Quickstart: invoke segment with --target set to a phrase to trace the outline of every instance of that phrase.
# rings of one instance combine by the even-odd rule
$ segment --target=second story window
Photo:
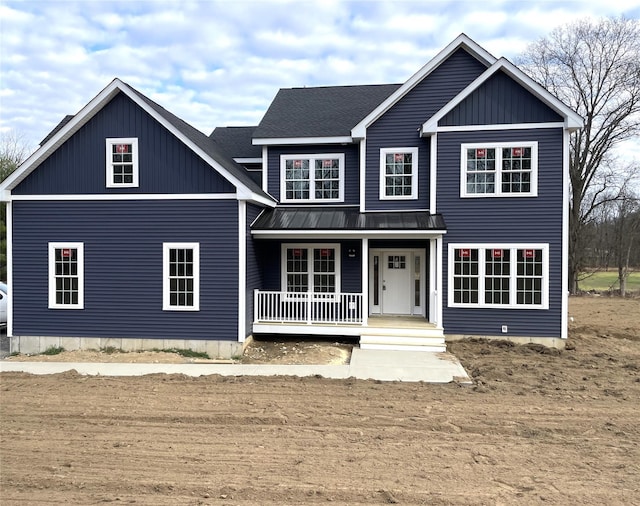
[[[461,158],[461,197],[467,197],[524,196],[537,196],[537,142],[521,143],[463,144]]]
[[[342,202],[344,198],[344,154],[321,154],[317,155],[282,155],[281,160],[281,201],[286,202]]]
[[[417,185],[418,179],[418,148],[386,148],[380,150],[380,200],[397,199],[418,199]]]
[[[125,187],[138,187],[138,142],[137,138],[110,138],[106,140],[106,186],[110,188]]]

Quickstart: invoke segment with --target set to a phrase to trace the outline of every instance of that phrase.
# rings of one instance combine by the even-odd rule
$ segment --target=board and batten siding
[[[141,193],[149,194],[212,193],[235,193],[235,187],[225,179],[146,112],[125,95],[120,92],[87,123],[55,151],[34,171],[11,192],[16,195],[126,194]],[[139,188],[106,188],[106,138],[128,138],[133,137],[138,139],[139,158]]]
[[[398,210],[429,209],[430,149],[430,141],[420,137],[419,130],[422,125],[484,71],[486,67],[463,49],[459,49],[394,105],[382,116],[367,129],[366,150],[366,210]],[[380,149],[392,147],[418,147],[418,200],[380,200]]]
[[[238,202],[234,200],[205,200],[109,201],[90,202],[86,201],[17,201],[13,203],[13,262],[14,336],[110,337],[206,340],[238,340]],[[200,244],[200,311],[163,311],[163,246],[164,242],[196,242]],[[84,310],[48,309],[48,242],[84,242]]]
[[[359,201],[359,149],[357,145],[301,145],[299,146],[269,146],[267,159],[268,167],[267,175],[268,179],[268,193],[278,200],[282,200],[280,193],[280,179],[281,155],[290,155],[305,154],[312,155],[316,154],[337,153],[343,153],[345,156],[344,193],[344,204],[358,205]],[[324,204],[320,201],[315,201],[313,205],[336,205],[336,202],[329,202]],[[290,205],[295,205],[297,202],[286,202]],[[304,201],[300,201],[299,204],[304,204]]]
[[[536,129],[438,133],[437,183],[438,187],[438,212],[442,213],[447,224],[447,233],[444,237],[443,260],[443,314],[445,333],[472,335],[501,335],[501,325],[508,325],[508,336],[561,337],[562,222],[563,210],[563,128],[547,129]],[[448,247],[449,243],[549,243],[549,310],[534,310],[474,308],[452,308],[447,305],[449,287],[448,270]],[[538,197],[506,197],[460,198],[461,156],[461,143],[507,142],[512,141],[538,141]]]

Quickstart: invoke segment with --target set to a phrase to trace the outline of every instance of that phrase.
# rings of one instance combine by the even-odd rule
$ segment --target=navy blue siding
[[[359,205],[359,147],[356,145],[322,145],[320,146],[306,146],[268,147],[268,193],[278,200],[281,200],[280,189],[280,155],[301,154],[345,153],[344,198],[344,203],[347,204]],[[314,202],[314,205],[324,205],[322,202]],[[336,205],[336,202],[326,203],[326,205]]]
[[[309,241],[287,240],[258,240],[257,247],[261,261],[264,290],[278,291],[282,289],[281,282],[281,244],[286,243],[302,244],[307,243],[335,243],[341,245],[341,291],[348,293],[360,293],[362,289],[362,278],[361,274],[362,264],[362,256],[361,241],[353,240],[329,240]],[[349,249],[355,250],[355,257],[349,258]]]
[[[497,72],[438,122],[440,126],[450,126],[496,124],[562,122],[563,118],[549,107],[503,72]]]
[[[256,241],[251,235],[250,226],[263,209],[257,205],[248,204],[246,214],[246,313],[245,317],[246,325],[246,336],[252,334],[252,327],[254,308],[254,290],[262,288],[262,272]]]
[[[75,134],[54,152],[33,172],[13,190],[13,194],[84,194],[179,193],[234,193],[236,189],[232,185],[124,94],[120,93]],[[139,154],[139,188],[106,188],[106,138],[138,137]]]
[[[159,338],[237,340],[238,316],[238,252],[237,201],[167,201],[41,202],[17,202],[13,204],[14,234],[13,239],[15,320],[14,335]],[[162,311],[162,242],[200,242],[200,312]],[[85,287],[84,310],[48,309],[48,242],[84,242],[85,266]]]
[[[562,128],[476,132],[438,133],[438,211],[444,214],[447,225],[447,233],[444,237],[443,285],[444,323],[445,333],[452,334],[501,335],[501,325],[508,325],[510,335],[559,337],[561,328],[562,196],[563,182],[562,171]],[[504,243],[549,243],[549,310],[480,309],[452,308],[447,307],[448,284],[448,244],[461,242]],[[538,197],[516,197],[460,198],[460,143],[475,142],[537,141],[539,145],[538,176]]]
[[[419,136],[419,128],[459,92],[482,73],[487,68],[461,48],[452,55],[372,125],[367,129],[366,162],[366,210],[429,209],[429,185],[430,141]],[[379,200],[380,176],[380,149],[392,147],[419,147],[418,200]]]

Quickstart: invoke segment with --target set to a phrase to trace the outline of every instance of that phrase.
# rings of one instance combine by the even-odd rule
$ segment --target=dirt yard
[[[484,342],[463,342],[449,345],[475,380],[474,386],[383,383],[370,381],[284,378],[195,378],[161,375],[130,378],[86,377],[71,373],[46,377],[4,372],[0,377],[0,502],[3,506],[43,504],[246,505],[293,505],[310,504],[365,505],[386,504],[454,505],[573,504],[640,505],[640,301],[592,297],[570,300],[571,333],[567,351]]]

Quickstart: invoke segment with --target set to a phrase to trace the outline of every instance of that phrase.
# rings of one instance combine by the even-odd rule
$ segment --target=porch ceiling
[[[356,208],[317,207],[313,208],[303,207],[285,207],[265,210],[254,222],[251,227],[252,234],[257,235],[273,233],[334,231],[344,233],[406,233],[410,234],[419,233],[446,233],[446,226],[442,214],[431,214],[425,211],[384,212],[362,213]]]

